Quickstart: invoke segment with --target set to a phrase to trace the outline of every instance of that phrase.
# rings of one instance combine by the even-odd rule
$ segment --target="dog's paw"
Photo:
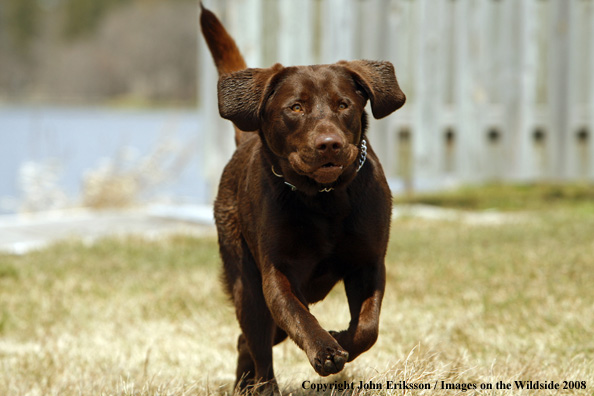
[[[315,370],[319,375],[324,376],[340,372],[343,368],[348,359],[348,352],[339,347],[331,347],[329,346],[319,351],[315,357],[313,366]]]

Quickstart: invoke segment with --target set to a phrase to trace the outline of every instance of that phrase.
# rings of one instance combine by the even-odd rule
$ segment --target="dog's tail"
[[[245,61],[234,40],[228,33],[214,13],[204,7],[201,1],[200,5],[201,7],[200,23],[202,32],[210,51],[217,69],[219,76],[241,70],[248,68]],[[238,145],[245,134],[234,125],[236,146]]]

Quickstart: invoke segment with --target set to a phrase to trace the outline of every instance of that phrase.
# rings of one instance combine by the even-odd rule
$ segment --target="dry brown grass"
[[[298,395],[514,395],[553,394],[592,395],[594,387],[594,261],[594,212],[582,209],[535,213],[519,222],[494,225],[474,225],[453,221],[398,220],[393,224],[388,261],[388,285],[382,313],[381,333],[378,343],[338,375],[325,378],[317,377],[304,355],[291,341],[275,347],[275,369],[283,393]],[[222,395],[231,392],[236,354],[234,346],[238,330],[231,306],[222,293],[217,278],[219,264],[215,240],[179,236],[159,243],[133,238],[124,240],[108,239],[89,246],[73,241],[23,256],[0,256],[0,395]],[[442,390],[441,381],[454,384],[483,384],[512,383],[519,380],[546,381],[585,381],[587,389],[551,391],[489,390]],[[348,312],[341,286],[312,310],[327,329],[343,329],[348,322]],[[307,385],[370,382],[383,385],[382,390],[330,390],[324,393],[302,388],[305,380]],[[387,381],[437,385],[437,390],[386,390]]]

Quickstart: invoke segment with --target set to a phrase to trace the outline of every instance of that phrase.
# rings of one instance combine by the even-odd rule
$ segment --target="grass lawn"
[[[289,340],[275,348],[275,370],[283,394],[341,395],[336,389],[324,392],[307,389],[317,385],[363,383],[382,389],[345,391],[354,395],[546,395],[551,394],[594,395],[594,202],[587,200],[559,200],[549,207],[531,198],[513,207],[524,211],[520,217],[500,224],[470,224],[459,221],[400,219],[393,223],[387,262],[388,279],[378,343],[336,376],[320,378],[309,365],[306,356]],[[219,262],[215,239],[178,236],[159,243],[138,238],[102,240],[90,246],[73,240],[22,256],[0,255],[0,395],[229,395],[234,378],[236,338],[239,332],[231,305],[227,301],[218,282]],[[341,285],[324,301],[311,309],[326,329],[344,329],[348,322],[348,310]],[[538,381],[540,385],[559,384],[560,390],[519,390],[515,381]],[[433,389],[386,389],[391,380],[393,387],[428,384]],[[511,390],[497,390],[499,386],[511,384]],[[484,202],[471,207],[492,207]],[[481,391],[481,385],[494,389]]]

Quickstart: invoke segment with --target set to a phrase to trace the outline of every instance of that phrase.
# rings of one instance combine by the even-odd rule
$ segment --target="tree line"
[[[0,5],[0,102],[37,100],[54,101],[106,101],[124,97],[133,97],[137,100],[189,104],[196,101],[196,80],[197,0],[1,0]]]

